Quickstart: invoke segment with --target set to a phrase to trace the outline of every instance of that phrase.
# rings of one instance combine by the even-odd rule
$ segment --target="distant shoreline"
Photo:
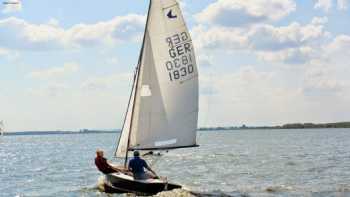
[[[276,129],[313,129],[318,128],[316,129],[338,128],[350,128],[350,122],[338,122],[336,123],[324,123],[320,124],[308,123],[295,123],[287,124],[280,126],[249,126],[243,125],[239,127],[232,126],[226,127],[204,127],[198,128],[198,131],[216,131],[239,130],[253,130]],[[111,130],[95,130],[83,129],[79,131],[30,131],[10,132],[6,132],[3,134],[7,136],[24,135],[53,135],[86,134],[92,134],[115,133],[120,133],[121,129]]]
[[[11,132],[6,132],[3,134],[8,136],[21,135],[71,135],[86,134],[109,133],[118,133],[121,131],[119,130],[104,131],[102,130],[83,130],[81,131],[29,131]]]
[[[316,129],[336,128],[350,128],[350,122],[337,122],[335,123],[323,123],[319,124],[311,123],[293,123],[285,124],[281,126],[249,126],[243,125],[239,127],[235,127],[231,126],[232,127],[203,127],[199,128],[199,131],[206,131],[225,130],[231,130],[256,129],[304,129],[313,129],[318,128]]]

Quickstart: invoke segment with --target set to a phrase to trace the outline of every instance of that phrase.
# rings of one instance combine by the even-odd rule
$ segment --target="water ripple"
[[[338,129],[334,130],[282,130],[263,130],[241,131],[207,132],[201,132],[199,138],[200,148],[183,149],[175,150],[165,154],[156,161],[154,167],[160,175],[169,177],[172,182],[179,183],[185,186],[186,190],[182,190],[160,194],[157,196],[237,196],[262,197],[281,196],[291,197],[310,196],[315,197],[350,196],[350,130]],[[86,135],[19,136],[7,136],[0,141],[0,196],[8,197],[21,196],[108,196],[97,189],[97,178],[102,175],[96,170],[93,162],[95,149],[100,148],[106,150],[107,157],[111,158],[114,151],[116,138],[116,134],[90,134]]]

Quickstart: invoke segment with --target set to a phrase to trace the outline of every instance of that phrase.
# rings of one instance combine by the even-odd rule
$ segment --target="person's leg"
[[[154,173],[146,172],[145,171],[145,176],[149,179],[156,179],[157,177],[152,174]]]
[[[145,173],[135,173],[134,175],[134,179],[139,180],[143,180],[148,179],[148,178]]]

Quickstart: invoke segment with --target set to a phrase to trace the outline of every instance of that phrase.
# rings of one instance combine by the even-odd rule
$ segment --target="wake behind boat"
[[[152,194],[181,187],[180,185],[168,183],[167,179],[161,179],[149,178],[145,180],[139,180],[134,178],[135,174],[131,176],[130,172],[126,172],[129,155],[130,151],[165,151],[171,149],[194,147],[198,146],[196,143],[196,136],[198,117],[198,74],[192,41],[184,20],[179,5],[176,0],[150,0],[145,30],[140,54],[137,67],[135,72],[131,94],[129,100],[122,130],[118,143],[115,156],[124,159],[124,169],[117,170],[117,172],[107,174],[104,183],[106,192],[113,192],[122,193],[127,192],[139,194]]]

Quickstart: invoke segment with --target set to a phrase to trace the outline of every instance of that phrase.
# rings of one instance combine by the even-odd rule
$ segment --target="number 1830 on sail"
[[[187,32],[181,32],[183,33],[173,35],[173,36],[167,38],[166,41],[168,45],[169,49],[168,51],[170,60],[166,61],[165,65],[168,72],[170,81],[184,80],[190,75],[194,73],[193,58],[192,59],[193,54],[192,45],[190,38],[187,34]]]

